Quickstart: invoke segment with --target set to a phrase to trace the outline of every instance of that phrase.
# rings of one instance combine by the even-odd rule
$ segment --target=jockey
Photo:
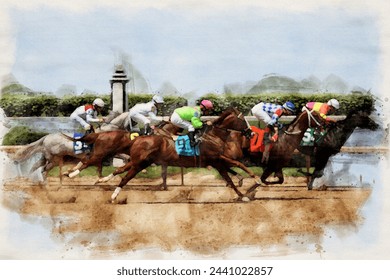
[[[268,137],[264,137],[264,141],[265,149],[263,155],[262,162],[266,162],[268,161],[271,142],[275,142],[278,140],[279,118],[283,115],[291,115],[295,113],[295,106],[292,101],[288,101],[281,105],[261,102],[253,107],[251,111],[254,116],[264,125],[266,126],[265,130]],[[271,132],[273,134],[271,137]]]
[[[173,113],[170,118],[170,121],[175,125],[182,128],[187,130],[189,135],[190,141],[191,146],[195,146],[196,143],[195,138],[195,130],[203,127],[203,123],[200,118],[203,115],[208,115],[211,111],[213,109],[213,105],[211,101],[207,100],[202,100],[199,106],[192,107],[186,106],[179,108],[175,109]]]
[[[339,102],[335,99],[330,99],[327,103],[315,102],[309,102],[304,106],[307,108],[312,111],[314,111],[318,112],[321,116],[323,118],[328,122],[335,122],[326,115],[333,113],[334,111],[339,109]]]
[[[96,122],[96,123],[100,123],[104,121],[104,119],[102,118],[98,118],[97,115],[104,108],[105,104],[103,100],[99,98],[97,98],[93,101],[92,105],[90,104],[80,106],[74,110],[74,112],[70,115],[70,119],[74,121],[75,123],[79,123],[83,128],[86,132],[91,131],[92,128],[91,123]]]
[[[137,124],[139,123],[143,124],[144,128],[144,135],[148,135],[152,132],[151,122],[156,123],[158,122],[157,116],[157,112],[160,107],[164,102],[163,97],[158,95],[154,95],[151,101],[146,103],[139,103],[132,107],[129,111],[129,119],[130,127],[131,131],[140,131],[140,130]],[[133,126],[134,121],[136,124]]]
[[[254,116],[269,129],[270,132],[274,132],[273,136],[270,135],[271,141],[276,142],[278,138],[278,124],[279,118],[283,115],[291,115],[295,113],[295,106],[290,100],[281,105],[270,103],[266,103],[262,102],[254,106],[251,111]]]

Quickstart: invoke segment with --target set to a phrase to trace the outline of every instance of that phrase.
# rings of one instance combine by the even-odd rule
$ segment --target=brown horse
[[[98,170],[99,178],[101,178],[102,172],[103,161],[116,155],[121,155],[124,159],[124,155],[128,155],[130,150],[130,144],[133,139],[131,132],[121,130],[111,131],[96,133],[91,133],[80,138],[76,139],[65,134],[62,136],[72,141],[80,141],[89,145],[93,145],[92,151],[88,154],[81,158],[80,162],[75,166],[63,174],[72,178],[78,175],[81,171],[90,166],[97,166]],[[154,134],[165,135],[165,136],[176,135],[182,129],[165,120],[159,123],[154,130]]]
[[[198,167],[212,166],[217,170],[226,182],[232,188],[241,199],[244,195],[240,193],[227,173],[229,168],[235,166],[242,169],[259,183],[258,177],[242,163],[237,160],[243,155],[240,144],[233,145],[229,144],[231,148],[234,146],[238,147],[236,155],[233,150],[225,151],[226,143],[231,143],[233,134],[248,132],[248,125],[243,115],[233,108],[230,108],[223,112],[221,116],[210,126],[205,126],[205,130],[201,138],[199,157],[183,156],[178,155],[175,149],[175,144],[172,137],[163,135],[154,135],[138,137],[131,142],[130,147],[130,155],[131,161],[108,176],[98,181],[104,183],[116,175],[126,172],[127,173],[122,179],[112,196],[113,202],[122,188],[139,172],[154,163],[162,166],[163,188],[166,189],[167,166]]]
[[[315,127],[323,125],[326,121],[316,112],[311,112],[304,107],[303,112],[301,113],[281,132],[282,134],[279,139],[273,146],[270,152],[269,158],[267,163],[262,163],[258,161],[258,165],[263,166],[264,170],[261,179],[262,183],[267,184],[280,184],[284,182],[284,178],[282,170],[290,161],[293,155],[294,150],[298,148],[306,130],[310,127]],[[260,184],[256,184],[247,190],[246,195],[251,198],[254,196],[254,191]],[[279,179],[274,182],[267,181],[267,178],[273,173]],[[260,159],[262,158],[262,153],[252,153],[250,156]],[[246,149],[249,148],[248,141],[244,141],[243,145]],[[232,174],[237,173],[231,170],[230,170]]]

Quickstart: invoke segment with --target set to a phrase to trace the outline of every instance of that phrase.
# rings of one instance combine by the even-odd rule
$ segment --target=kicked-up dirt
[[[358,228],[364,219],[359,212],[371,194],[371,188],[354,188],[350,187],[308,191],[305,186],[305,178],[286,178],[285,184],[268,187],[260,186],[251,202],[237,201],[234,191],[225,187],[223,181],[210,176],[187,174],[185,178],[185,186],[180,186],[180,176],[169,177],[168,182],[168,191],[160,191],[159,186],[161,180],[134,179],[128,186],[121,191],[115,204],[110,203],[111,195],[119,179],[115,178],[106,185],[93,185],[97,177],[64,178],[61,186],[58,178],[49,177],[46,184],[37,184],[25,179],[19,178],[5,183],[3,187],[3,206],[23,216],[34,217],[50,217],[52,222],[48,230],[53,238],[99,252],[124,252],[155,248],[168,252],[183,250],[199,256],[209,256],[220,253],[229,248],[246,247],[270,248],[274,246],[281,248],[279,254],[288,254],[291,250],[304,252],[310,244],[321,244],[327,228]],[[254,183],[249,177],[240,189],[243,193]]]

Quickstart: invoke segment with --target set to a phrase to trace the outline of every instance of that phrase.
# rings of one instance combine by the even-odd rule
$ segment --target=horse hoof
[[[251,199],[246,196],[243,196],[241,199],[241,201],[245,202],[249,202],[250,200]]]

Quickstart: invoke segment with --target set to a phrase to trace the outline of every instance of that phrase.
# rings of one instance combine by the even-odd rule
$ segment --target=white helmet
[[[154,95],[152,99],[155,103],[160,104],[164,103],[164,101],[163,97],[158,95]]]
[[[98,98],[93,101],[93,105],[95,105],[101,108],[103,108],[105,104],[103,100],[99,98]]]
[[[335,99],[330,99],[327,103],[328,105],[334,107],[335,109],[339,109],[340,106],[338,101]]]

